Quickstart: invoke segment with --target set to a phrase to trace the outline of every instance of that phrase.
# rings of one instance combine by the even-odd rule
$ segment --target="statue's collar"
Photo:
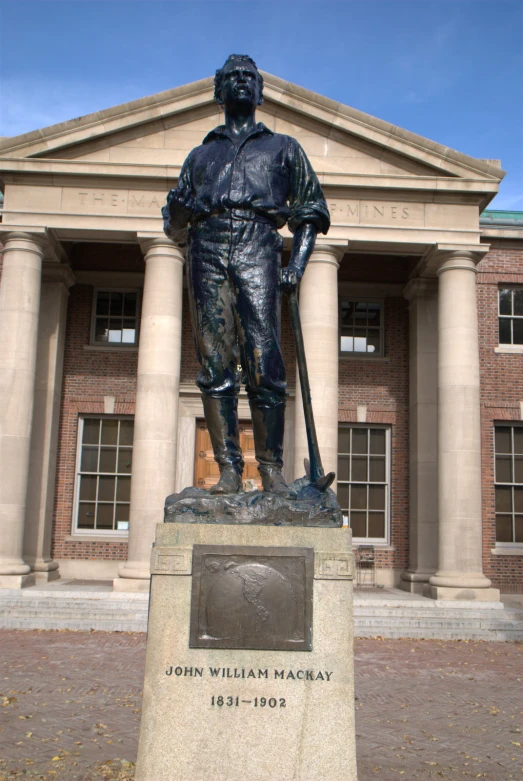
[[[234,139],[229,132],[226,125],[218,126],[207,134],[202,143],[204,144],[216,138],[224,137],[237,144],[237,139]],[[273,131],[271,130],[261,122],[259,121],[247,136],[243,139],[242,143],[254,136],[266,133],[272,135],[274,135]]]

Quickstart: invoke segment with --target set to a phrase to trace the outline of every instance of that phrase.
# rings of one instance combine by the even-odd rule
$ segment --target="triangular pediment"
[[[265,102],[257,112],[257,118],[276,132],[292,135],[301,143],[318,173],[379,176],[442,177],[500,181],[504,172],[489,162],[470,157],[265,73]],[[201,143],[208,131],[222,122],[222,112],[213,100],[213,80],[209,78],[120,106],[19,136],[0,140],[0,158],[64,159],[95,163],[180,166],[190,150]]]

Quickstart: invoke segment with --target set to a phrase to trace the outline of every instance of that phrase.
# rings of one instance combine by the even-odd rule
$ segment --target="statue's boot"
[[[218,483],[209,490],[212,495],[234,494],[242,489],[243,460],[239,440],[239,428],[237,410],[237,399],[228,397],[214,398],[202,394],[205,418],[209,432],[215,459],[219,466],[220,476]]]
[[[282,403],[272,407],[264,406],[257,406],[254,400],[250,400],[250,404],[255,446],[255,452],[264,492],[276,494],[289,498],[296,498],[296,494],[287,485],[282,474],[283,458],[283,447],[285,404]]]

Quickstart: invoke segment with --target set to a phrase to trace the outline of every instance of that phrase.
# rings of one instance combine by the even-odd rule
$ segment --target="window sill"
[[[107,535],[97,534],[90,535],[86,534],[81,534],[67,535],[65,538],[65,542],[108,542],[112,543],[117,542],[119,543],[128,541],[128,531],[127,533],[117,534],[107,533]]]
[[[363,353],[357,354],[343,353],[339,352],[339,359],[343,361],[357,361],[382,362],[390,362],[390,357],[386,356],[367,354]]]
[[[510,354],[523,355],[523,345],[501,345],[493,349],[496,354]]]
[[[118,344],[110,344],[106,345],[84,345],[83,348],[85,351],[94,352],[138,352],[138,346],[132,345],[127,346]]]
[[[353,540],[352,542],[353,548],[366,547],[372,547],[379,551],[386,552],[395,552],[395,547],[390,545],[386,543],[374,542],[369,542],[362,540]]]
[[[512,543],[514,544],[499,545],[490,550],[492,555],[503,556],[523,556],[523,544],[519,543]]]

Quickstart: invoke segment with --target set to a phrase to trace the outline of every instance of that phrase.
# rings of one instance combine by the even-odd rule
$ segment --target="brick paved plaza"
[[[523,645],[510,643],[461,642],[360,639],[356,641],[356,702],[359,781],[483,778],[496,781],[523,778]],[[97,781],[101,779],[132,779],[137,746],[145,652],[145,634],[58,632],[0,630],[0,781],[15,779],[39,779],[49,781]]]

